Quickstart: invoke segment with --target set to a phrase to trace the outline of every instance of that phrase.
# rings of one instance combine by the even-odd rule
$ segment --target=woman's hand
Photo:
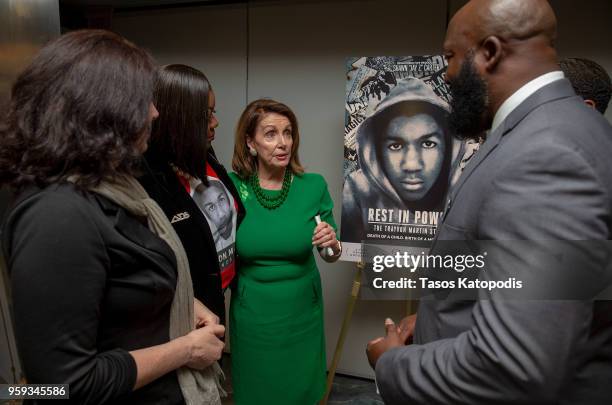
[[[194,308],[195,324],[196,328],[200,328],[206,326],[214,325],[218,325],[220,322],[220,318],[207,308],[202,302],[195,298],[194,299]]]
[[[225,326],[216,324],[206,326],[195,330],[184,336],[188,345],[189,358],[186,364],[188,367],[201,370],[209,366],[220,359],[225,345],[221,339],[225,333]]]
[[[137,375],[134,390],[150,383],[170,371],[186,366],[196,369],[203,369],[209,366],[221,358],[224,346],[224,342],[220,339],[225,335],[225,326],[216,324],[212,324],[194,330],[186,335],[180,337],[163,344],[136,350],[130,352],[136,363]]]
[[[313,232],[312,244],[318,247],[324,249],[330,247],[333,253],[333,256],[325,255],[321,255],[325,260],[331,262],[336,260],[339,258],[341,251],[341,246],[339,241],[337,240],[335,230],[327,223],[322,220],[315,228]]]

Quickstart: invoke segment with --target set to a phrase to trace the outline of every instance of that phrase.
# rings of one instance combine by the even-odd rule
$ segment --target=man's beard
[[[483,123],[488,104],[488,96],[486,83],[479,75],[474,66],[474,56],[472,52],[463,62],[458,75],[450,84],[451,102],[450,101],[451,111],[449,118],[449,126],[453,134],[460,139],[475,139],[479,137],[485,129]]]

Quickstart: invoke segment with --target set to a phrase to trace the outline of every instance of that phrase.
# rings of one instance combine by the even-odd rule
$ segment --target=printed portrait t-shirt
[[[221,275],[223,289],[228,287],[235,275],[235,247],[238,205],[229,191],[219,179],[217,174],[207,162],[206,171],[209,187],[204,186],[201,180],[193,177],[186,181],[182,181],[184,186],[204,215],[208,223],[216,247]]]

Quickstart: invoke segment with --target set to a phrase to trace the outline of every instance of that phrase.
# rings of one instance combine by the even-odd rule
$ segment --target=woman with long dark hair
[[[236,271],[235,248],[236,230],[245,212],[236,190],[223,166],[219,163],[210,144],[214,139],[218,123],[215,113],[215,95],[206,76],[199,70],[185,65],[176,64],[160,67],[154,92],[154,102],[160,113],[153,126],[149,149],[146,154],[147,167],[144,175],[139,179],[152,198],[156,200],[172,223],[184,246],[188,257],[195,296],[211,311],[209,323],[225,322],[224,290],[230,285]]]
[[[9,108],[0,125],[0,182],[17,192],[2,231],[3,247],[10,274],[17,346],[28,383],[69,385],[69,404],[173,404],[196,403],[220,404],[217,360],[223,349],[224,326],[209,325],[193,330],[207,315],[194,302],[186,255],[167,218],[133,177],[138,160],[147,147],[151,124],[158,114],[152,102],[155,71],[149,55],[121,37],[110,32],[90,30],[67,33],[43,48],[14,84]]]

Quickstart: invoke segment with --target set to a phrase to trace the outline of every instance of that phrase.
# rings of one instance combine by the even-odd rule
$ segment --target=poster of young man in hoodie
[[[394,57],[354,58],[349,65],[345,122],[345,155],[341,238],[344,246],[343,259],[353,261],[361,260],[361,242],[384,243],[406,246],[423,246],[434,237],[453,173],[463,153],[463,145],[452,137],[447,126],[448,104],[448,88],[442,76],[446,68],[444,59],[440,56]]]

